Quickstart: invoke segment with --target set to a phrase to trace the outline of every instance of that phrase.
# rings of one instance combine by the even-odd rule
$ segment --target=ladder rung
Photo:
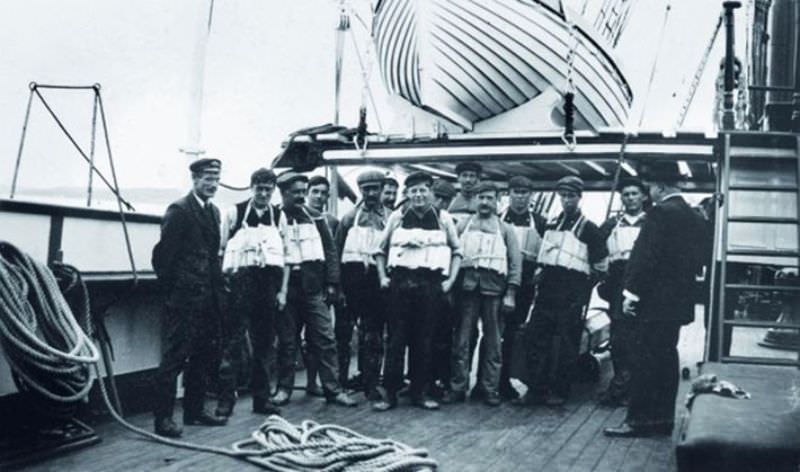
[[[797,154],[794,148],[780,148],[758,147],[732,146],[729,157],[737,159],[797,159]]]
[[[796,251],[772,251],[768,250],[748,249],[730,249],[727,251],[727,255],[750,256],[777,257],[800,257],[800,253]]]
[[[726,284],[726,289],[735,290],[762,291],[772,291],[795,292],[800,292],[800,286],[774,285],[766,285],[744,284]]]
[[[774,217],[752,216],[739,216],[737,217],[729,217],[727,222],[740,223],[763,223],[786,224],[796,224],[800,221],[795,217]]]
[[[729,187],[729,191],[746,191],[769,192],[798,192],[798,185],[776,185],[772,186],[756,185],[737,185],[731,184]]]
[[[720,359],[721,362],[726,363],[758,364],[767,365],[799,366],[800,362],[796,359],[786,358],[755,357],[743,356],[722,356]]]
[[[771,321],[736,320],[723,320],[725,325],[737,327],[745,327],[768,328],[800,330],[800,324],[782,323]]]

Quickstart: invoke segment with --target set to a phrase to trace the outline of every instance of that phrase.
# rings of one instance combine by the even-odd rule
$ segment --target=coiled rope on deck
[[[278,416],[270,416],[249,439],[235,443],[232,448],[202,445],[163,437],[129,423],[113,406],[99,364],[100,354],[85,330],[80,326],[49,268],[8,243],[0,241],[0,345],[14,373],[24,381],[23,385],[56,402],[69,403],[85,398],[92,386],[90,366],[97,378],[103,400],[112,417],[126,429],[160,443],[186,449],[244,459],[270,471],[351,471],[355,472],[378,471],[389,472],[431,470],[437,467],[436,461],[430,458],[425,450],[415,449],[393,440],[369,438],[338,425],[320,425],[307,420],[297,427]],[[75,269],[70,285],[79,284],[81,291],[80,308],[88,321],[89,309],[88,291]]]

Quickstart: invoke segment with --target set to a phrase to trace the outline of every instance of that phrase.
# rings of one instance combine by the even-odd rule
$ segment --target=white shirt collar
[[[645,213],[644,211],[641,211],[637,214],[632,216],[628,214],[623,212],[622,217],[628,224],[633,225],[637,223],[638,221],[644,217]]]
[[[197,201],[201,208],[205,208],[207,203],[210,203],[210,199],[209,201],[204,201],[194,192],[192,192],[192,193],[194,197]]]

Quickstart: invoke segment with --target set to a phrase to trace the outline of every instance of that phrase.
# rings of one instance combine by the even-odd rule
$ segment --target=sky
[[[7,193],[17,155],[28,96],[28,83],[100,84],[117,174],[121,188],[184,188],[188,185],[187,158],[179,149],[191,144],[192,124],[198,122],[191,94],[198,75],[197,49],[204,36],[209,0],[8,0],[0,17],[0,151],[0,189]],[[244,186],[252,169],[269,164],[279,151],[280,144],[293,130],[333,121],[335,28],[338,21],[337,0],[294,0],[287,2],[260,0],[215,0],[212,27],[206,48],[200,145],[211,155],[223,158],[225,182]],[[660,130],[672,127],[721,9],[721,0],[639,0],[616,52],[635,93],[632,124],[637,128],[643,111],[641,130]],[[21,188],[85,187],[88,176],[86,165],[53,123],[41,103],[33,101],[20,172]],[[90,92],[41,91],[88,154],[91,138],[92,97]],[[724,35],[719,36],[684,127],[693,130],[709,130],[717,64],[722,56]],[[342,124],[356,126],[363,84],[353,44],[348,38],[344,52]],[[375,64],[369,80],[384,124],[391,122],[389,101]],[[97,134],[97,168],[109,172],[102,135]],[[355,42],[363,55],[369,40],[354,20]],[[739,49],[743,55],[744,11],[739,9]],[[671,6],[659,53],[659,39],[667,3]],[[350,0],[356,9],[367,15],[368,0]],[[656,55],[658,59],[649,95],[650,74]],[[584,0],[570,0],[579,9]]]

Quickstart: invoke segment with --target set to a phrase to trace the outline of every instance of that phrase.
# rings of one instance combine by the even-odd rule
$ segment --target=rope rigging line
[[[87,322],[85,329],[78,323],[53,274],[49,269],[9,243],[0,242],[0,346],[11,367],[16,379],[21,379],[23,391],[34,391],[43,397],[57,403],[71,403],[85,398],[92,386],[90,368],[98,382],[102,399],[111,416],[125,429],[159,443],[190,450],[216,454],[244,460],[271,471],[323,470],[328,471],[348,470],[356,472],[379,471],[408,471],[433,470],[439,465],[422,449],[416,449],[392,440],[369,438],[339,425],[322,425],[306,420],[296,427],[279,416],[272,415],[247,439],[234,443],[230,448],[197,444],[162,437],[132,424],[123,418],[109,396],[106,380],[113,386],[110,363],[105,362],[105,373],[100,369],[100,352],[91,339],[91,332],[89,295],[77,269],[70,268],[73,278],[69,285],[80,288],[80,311]]]
[[[564,102],[563,110],[564,114],[564,130],[562,134],[562,140],[570,152],[573,151],[577,145],[574,127],[574,119],[575,107],[574,102],[576,90],[573,77],[575,57],[580,41],[577,34],[577,28],[571,17],[564,12],[564,17],[567,22],[567,26],[569,30],[569,48],[567,56],[567,72],[565,77]]]
[[[88,174],[87,201],[87,207],[90,207],[92,202],[93,180],[93,172],[91,168],[94,164],[96,137],[96,129],[98,105],[97,95],[95,95],[93,102],[90,147],[90,166]]]
[[[671,3],[669,0],[666,5],[663,21],[661,27],[657,49],[652,65],[650,73],[640,116],[638,127],[641,128],[644,117],[645,114],[650,93],[653,84],[658,63],[663,44],[663,40],[671,9]]]
[[[128,201],[123,198],[119,192],[118,187],[112,185],[102,172],[91,162],[91,160],[62,122],[39,91],[39,88],[66,89],[92,89],[99,98],[99,83],[90,87],[78,86],[50,86],[42,87],[33,81],[30,85],[31,93],[31,100],[34,94],[38,97],[50,115],[83,159],[90,165],[90,169],[94,172],[122,204],[130,211],[135,211],[135,209]],[[16,187],[22,152],[23,147],[30,115],[30,98],[29,100],[28,111],[23,125],[23,129],[13,181],[11,198],[13,198]],[[109,149],[109,159],[110,157],[110,142],[108,136],[108,131],[105,125],[105,119],[103,119],[105,139]],[[99,106],[101,111],[101,115],[104,116],[102,109],[102,99],[99,99]]]
[[[604,221],[608,220],[612,210],[615,194],[619,185],[620,177],[626,149],[629,137],[629,133],[625,133],[621,145],[617,161],[614,177]]]
[[[711,37],[710,41],[706,47],[690,84],[688,93],[681,107],[676,123],[675,128],[678,129],[683,125],[698,88],[707,64],[709,58],[715,44],[723,23],[724,15],[720,14],[719,18]]]

